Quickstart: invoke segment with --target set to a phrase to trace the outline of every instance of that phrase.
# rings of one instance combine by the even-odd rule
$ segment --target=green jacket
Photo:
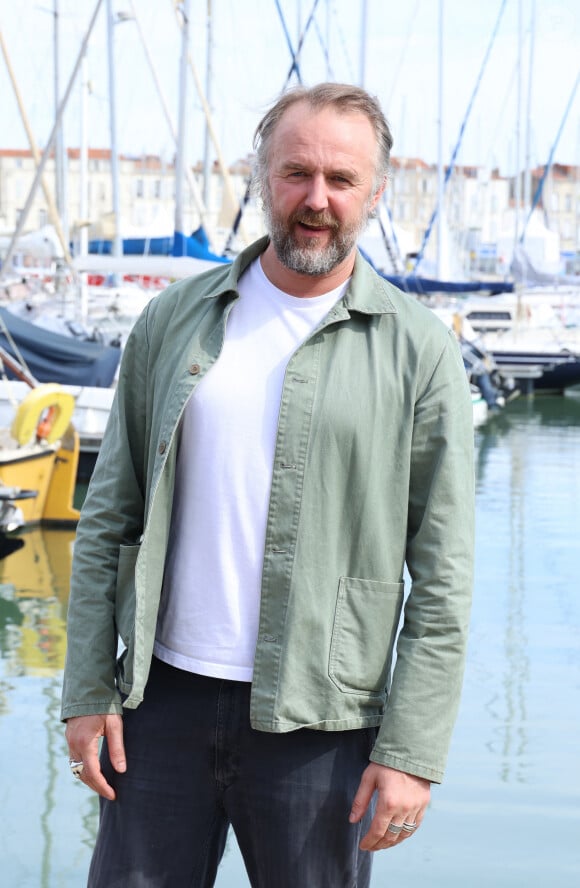
[[[289,361],[281,400],[263,565],[260,620],[251,697],[251,723],[258,731],[283,732],[306,726],[325,731],[380,725],[372,760],[440,782],[461,689],[472,585],[474,473],[472,405],[461,356],[454,336],[429,310],[381,279],[358,254],[349,290]],[[142,700],[150,666],[170,524],[179,423],[187,401],[220,354],[228,313],[238,296],[235,286],[243,269],[266,248],[263,239],[244,251],[235,262],[173,285],[152,301],[135,324],[125,347],[115,399],[78,528],[74,551],[62,717],[122,711],[122,705],[134,709]],[[413,583],[407,598],[404,593],[404,564]],[[119,638],[125,651],[117,658]]]

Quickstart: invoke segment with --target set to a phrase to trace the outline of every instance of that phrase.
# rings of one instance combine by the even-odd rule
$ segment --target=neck
[[[298,297],[307,298],[319,296],[332,290],[344,283],[352,274],[354,266],[356,251],[354,250],[337,266],[327,274],[316,276],[306,275],[293,271],[282,264],[278,258],[272,244],[270,242],[260,258],[262,268],[266,276],[273,285],[283,291]]]

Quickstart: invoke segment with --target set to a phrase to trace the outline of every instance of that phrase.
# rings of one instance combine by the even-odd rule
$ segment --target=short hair
[[[371,124],[376,136],[378,149],[377,166],[375,174],[375,192],[388,176],[390,168],[390,156],[393,140],[390,128],[378,100],[362,88],[349,84],[326,82],[310,87],[299,86],[284,92],[273,106],[264,116],[256,128],[253,144],[256,151],[254,170],[254,180],[260,192],[267,176],[271,139],[278,124],[288,108],[303,101],[313,110],[320,110],[327,107],[332,107],[339,113],[357,112],[365,115]]]

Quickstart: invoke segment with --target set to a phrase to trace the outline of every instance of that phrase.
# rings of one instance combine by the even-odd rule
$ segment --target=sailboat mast
[[[211,0],[207,0],[206,39],[206,73],[205,92],[208,105],[211,109],[213,73],[212,75],[213,38],[212,17],[212,4]],[[204,141],[203,188],[203,198],[205,207],[210,207],[211,201],[210,189],[211,181],[211,166],[212,162],[210,149],[211,141],[209,127],[206,121]]]
[[[88,204],[88,94],[89,90],[88,67],[86,52],[83,58],[81,68],[80,139],[79,165],[80,173],[79,215],[80,219],[79,244],[79,256],[86,256],[88,252],[88,215],[89,211]]]
[[[14,231],[0,271],[0,280],[4,277],[5,270],[9,268],[16,244],[21,235],[33,202],[38,186],[42,179],[48,158],[53,148],[56,129],[61,119],[69,99],[82,59],[87,47],[102,0],[96,0],[96,5],[87,31],[83,39],[82,45],[62,100],[59,105],[55,120],[44,151],[37,165],[36,172],[25,203]],[[7,53],[0,33],[0,42],[4,56],[7,58]]]
[[[525,166],[524,189],[524,204],[526,215],[531,205],[531,119],[532,91],[534,60],[536,16],[536,5],[535,0],[531,0],[530,29],[530,41],[528,74],[527,95],[525,142]]]
[[[517,84],[516,107],[515,152],[515,178],[514,201],[515,205],[514,220],[514,249],[516,248],[519,238],[519,228],[521,205],[521,196],[522,188],[520,164],[521,156],[522,76],[523,23],[522,0],[518,0],[517,7],[518,40],[517,47]]]
[[[175,204],[175,231],[184,233],[184,219],[183,188],[184,172],[186,161],[186,141],[188,58],[190,12],[190,0],[186,0],[181,4],[182,20],[181,35],[182,39],[180,65],[178,131],[175,182],[176,197]]]
[[[109,99],[109,111],[112,189],[112,205],[114,226],[113,247],[113,255],[118,257],[123,254],[120,227],[120,198],[119,175],[119,164],[117,138],[116,87],[114,51],[114,24],[112,0],[107,0],[107,20]]]
[[[56,204],[65,237],[68,243],[68,225],[65,186],[65,157],[62,118],[55,131],[55,188]],[[53,12],[54,22],[53,34],[54,44],[54,106],[56,115],[60,102],[60,75],[59,71],[60,61],[60,23],[59,0],[54,0]]]
[[[444,207],[443,203],[444,197],[444,173],[443,150],[443,85],[444,77],[443,64],[444,0],[439,0],[438,35],[438,109],[437,132],[437,180],[438,204],[436,254],[436,267],[438,280],[442,278],[443,249],[442,248]]]
[[[359,86],[364,88],[366,79],[366,66],[367,44],[368,20],[368,4],[367,0],[363,0],[361,4],[360,44],[359,51]]]
[[[138,11],[133,0],[129,0],[132,16],[137,27],[140,38],[162,108],[164,116],[173,140],[176,146],[178,142],[178,131],[169,109],[169,105],[161,85],[159,77],[147,39],[139,17]],[[184,170],[191,194],[202,223],[206,223],[206,210],[201,192],[189,165],[186,164]]]

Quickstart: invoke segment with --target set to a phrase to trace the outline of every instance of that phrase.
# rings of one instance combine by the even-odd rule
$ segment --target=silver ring
[[[397,825],[391,822],[387,827],[387,831],[395,835],[399,835],[403,829],[403,825]]]
[[[404,822],[402,826],[402,830],[406,832],[411,833],[417,828],[417,823],[413,822],[413,823]]]
[[[80,779],[84,768],[84,764],[82,760],[76,761],[70,758],[69,765],[71,769],[72,774],[78,779]]]

